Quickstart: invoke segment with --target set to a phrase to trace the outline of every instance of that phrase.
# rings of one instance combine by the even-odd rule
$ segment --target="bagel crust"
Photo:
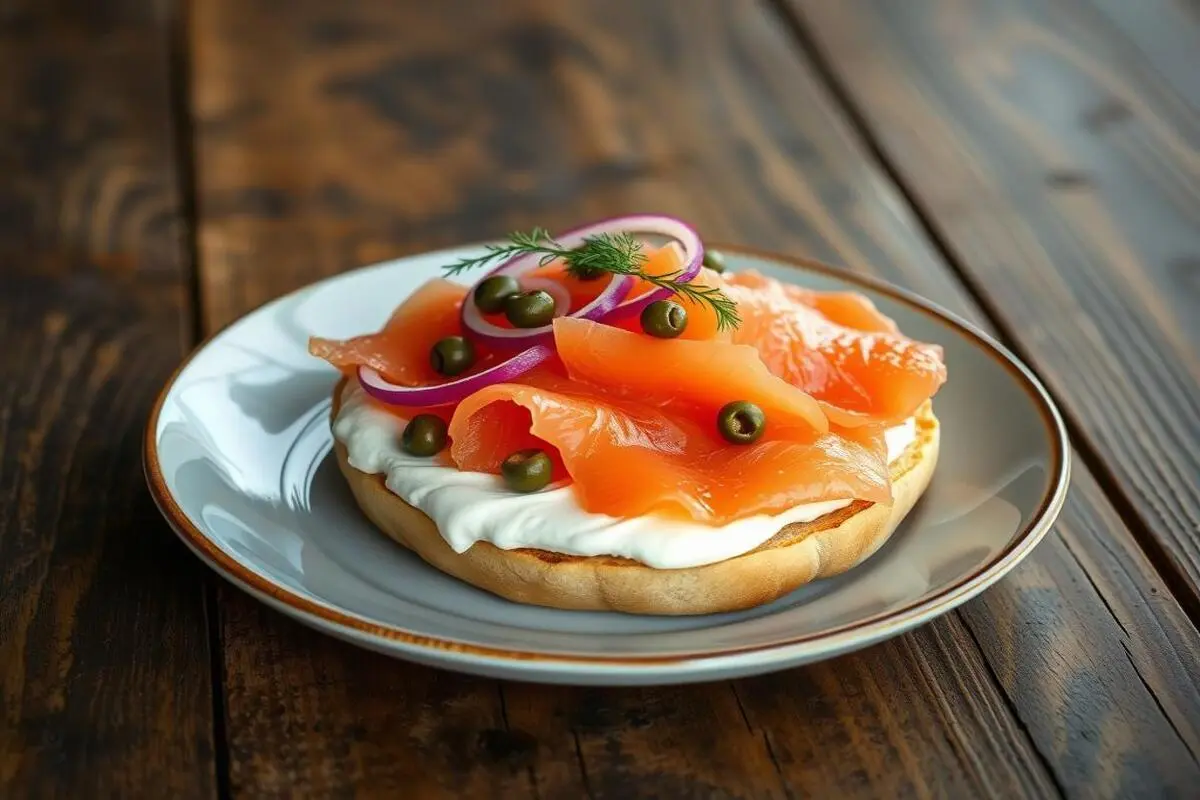
[[[363,473],[349,465],[344,444],[334,441],[338,465],[362,511],[376,527],[441,571],[514,602],[564,609],[614,611],[639,614],[692,615],[740,610],[768,603],[813,580],[839,575],[866,559],[883,545],[926,489],[936,466],[939,444],[939,424],[928,402],[916,415],[917,437],[891,465],[894,501],[889,505],[859,501],[812,521],[786,525],[762,545],[742,555],[712,564],[678,569],[656,569],[626,558],[602,556],[583,557],[533,549],[504,550],[481,540],[460,555],[451,548],[428,516],[386,488],[384,475]],[[333,414],[336,418],[342,392],[341,383],[334,391]]]

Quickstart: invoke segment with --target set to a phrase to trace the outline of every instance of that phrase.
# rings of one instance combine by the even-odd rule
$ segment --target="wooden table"
[[[0,430],[0,793],[4,797],[821,797],[1195,797],[1200,790],[1200,100],[1200,7],[1195,0],[439,0],[193,0],[190,6],[147,0],[11,0],[0,4]],[[190,345],[263,301],[327,274],[430,248],[634,210],[671,212],[693,220],[705,236],[819,258],[911,287],[991,328],[1042,374],[1068,415],[1077,450],[1071,498],[1054,532],[1016,572],[956,613],[862,653],[766,677],[677,688],[597,690],[499,683],[408,665],[350,647],[286,620],[215,577],[175,541],[142,483],[139,439],[153,396]]]

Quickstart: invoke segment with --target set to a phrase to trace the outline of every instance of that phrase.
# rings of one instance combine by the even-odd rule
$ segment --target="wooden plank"
[[[595,798],[730,796],[783,799],[787,794],[771,753],[761,736],[747,727],[737,698],[725,682],[702,686],[620,689],[553,687],[507,683],[503,687],[509,723],[545,751],[532,764],[537,796]]]
[[[1068,506],[1053,538],[1009,580],[1008,591],[992,593],[987,602],[967,604],[963,615],[1023,722],[1054,769],[1059,785],[1070,795],[1117,797],[1184,797],[1192,793],[1200,772],[1200,636],[1129,535],[1113,536],[1122,524],[1087,471],[1077,472]]]
[[[146,492],[140,462],[140,439],[151,401],[181,356],[186,261],[181,246],[181,203],[171,135],[166,24],[154,3],[133,0],[97,4],[78,2],[7,2],[0,14],[0,281],[0,328],[6,346],[0,360],[0,768],[0,797],[135,797],[152,791],[171,798],[215,795],[210,663],[203,605],[203,570],[173,537]]]
[[[1053,774],[1048,774],[1043,760],[1030,762],[1025,733],[1002,692],[997,692],[991,670],[958,614],[855,656],[835,660],[822,668],[790,671],[739,681],[735,688],[746,712],[747,724],[767,740],[796,797],[847,796],[880,797],[944,796],[949,797],[1051,796],[1059,792]],[[861,720],[872,720],[888,736],[875,738]],[[941,775],[947,763],[956,765],[954,770]],[[856,753],[855,760],[844,758],[846,752]],[[969,737],[969,751],[959,751]]]
[[[1200,34],[1200,6],[1192,0],[1142,0],[1136,4],[1117,0],[1086,0],[1117,30],[1110,35],[1115,43],[1126,38],[1133,46],[1123,61],[1140,59],[1157,71],[1159,79],[1166,84],[1158,88],[1175,92],[1183,102],[1190,103],[1194,109],[1200,109],[1200,81],[1196,80],[1196,49]],[[1170,95],[1165,91],[1161,96],[1165,99]]]
[[[384,797],[455,797],[522,796],[530,791],[529,746],[506,730],[496,683],[398,663],[379,655],[347,646],[286,621],[231,589],[223,606],[231,785],[234,796],[329,797],[356,794]]]
[[[594,3],[469,4],[464,0],[430,9],[415,1],[357,0],[338,10],[312,0],[296,4],[288,19],[274,19],[264,0],[253,3],[209,2],[197,7],[194,42],[200,182],[198,205],[207,326],[218,327],[258,304],[307,281],[371,261],[502,233],[533,220],[571,222],[626,208],[674,206],[688,209],[710,236],[764,244],[858,265],[883,264],[909,283],[931,273],[929,250],[881,174],[860,169],[857,154],[843,149],[844,130],[789,99],[775,68],[810,86],[771,18],[740,0],[716,18],[740,23],[739,36],[704,30],[723,55],[710,60],[696,56],[692,29],[703,24],[673,2],[660,11],[630,9],[626,0],[612,10],[613,17],[648,26],[623,40],[604,6]],[[938,280],[927,289],[940,302],[966,302],[957,282]],[[673,79],[643,80],[624,58],[634,57]],[[766,39],[768,55],[754,51]],[[721,130],[693,130],[698,123]]]
[[[1200,299],[1196,277],[1200,272],[1200,163],[1196,156],[1200,132],[1193,78],[1200,73],[1200,48],[1169,47],[1150,62],[1112,20],[1128,20],[1131,8],[1118,17],[1102,16],[1089,4],[1033,0],[899,3],[884,0],[854,5],[796,1],[811,34],[898,174],[971,279],[986,295],[1019,348],[1032,359],[1078,425],[1082,441],[1137,522],[1138,532],[1193,616],[1200,615],[1200,416]],[[1189,98],[1179,93],[1181,83],[1192,88]]]
[[[967,313],[976,312],[771,13],[749,3],[517,2],[508,4],[294,3],[281,19],[266,1],[200,5],[196,28],[202,269],[210,327],[311,279],[374,260],[536,224],[559,226],[602,214],[650,208],[687,216],[708,236],[798,252],[879,272]],[[422,708],[433,681],[453,687],[479,721],[455,732],[454,741],[486,741],[512,760],[477,759],[425,769],[426,790],[453,775],[465,785],[520,790],[511,762],[527,766],[529,787],[543,796],[722,793],[845,795],[879,785],[898,795],[1054,795],[1060,778],[1081,794],[1098,785],[1109,763],[1121,765],[1126,785],[1142,785],[1159,762],[1136,762],[1148,742],[1169,757],[1187,751],[1156,701],[1185,686],[1181,677],[1197,665],[1195,632],[1168,596],[1101,494],[1085,476],[1064,517],[1066,536],[1049,538],[1030,563],[970,606],[905,638],[826,664],[735,684],[648,690],[589,690],[488,684],[365,656],[298,628],[231,592],[225,605],[233,787],[250,795],[315,784],[330,793],[358,776],[369,752],[372,781],[388,787],[415,771],[414,760],[445,746],[446,733],[420,725],[415,751],[403,719],[378,707],[382,687],[406,687],[405,708]],[[1068,599],[1084,624],[1068,648],[1019,633]],[[1033,697],[1065,712],[1060,720],[1021,707],[1026,691],[1012,665],[1043,664],[1054,654],[1056,670]],[[1100,732],[1084,712],[1090,704],[1137,721],[1137,741]],[[1126,641],[1138,670],[1098,662],[1078,652]],[[1090,739],[1103,764],[1067,763]],[[1133,620],[1147,628],[1122,638],[1121,624]],[[1013,633],[1000,641],[980,634],[988,626]],[[1194,708],[1183,697],[1174,708],[1185,718]],[[305,731],[303,751],[294,749],[295,731]],[[1030,749],[1029,724],[1044,751]]]

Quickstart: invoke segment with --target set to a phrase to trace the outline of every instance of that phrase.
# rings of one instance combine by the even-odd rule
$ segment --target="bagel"
[[[654,568],[627,558],[604,556],[583,557],[535,549],[502,549],[480,540],[460,554],[450,547],[431,518],[388,489],[383,475],[366,473],[350,466],[345,445],[334,440],[335,458],[358,506],[375,527],[442,572],[511,601],[554,608],[660,615],[695,615],[740,610],[769,603],[814,580],[840,575],[873,554],[887,541],[929,485],[938,457],[940,427],[928,401],[915,415],[916,437],[890,465],[893,498],[890,504],[857,501],[814,520],[784,525],[773,537],[747,553],[715,563],[676,569]],[[341,404],[343,381],[334,389],[332,414],[335,419]]]

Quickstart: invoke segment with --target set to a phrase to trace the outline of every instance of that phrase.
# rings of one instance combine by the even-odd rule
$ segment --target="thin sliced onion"
[[[398,385],[389,382],[373,368],[362,366],[358,367],[358,379],[364,390],[375,399],[388,404],[412,407],[431,407],[454,404],[473,393],[490,385],[511,380],[533,369],[548,359],[554,352],[549,346],[535,345],[486,370],[451,382],[435,385],[411,387]]]
[[[700,271],[704,252],[700,237],[690,225],[674,217],[648,214],[616,217],[573,229],[554,238],[563,249],[573,249],[583,244],[586,238],[608,233],[647,233],[665,236],[678,242],[683,247],[683,264],[675,281],[682,283],[691,281]],[[618,314],[622,317],[639,314],[643,308],[656,300],[671,296],[674,292],[668,287],[658,287],[628,302],[623,303],[635,280],[628,275],[612,275],[608,285],[595,300],[568,315],[575,318],[601,320]],[[550,325],[529,329],[502,328],[485,320],[469,295],[462,305],[461,322],[479,340],[495,347],[509,348],[552,343],[553,331]],[[516,256],[492,271],[487,277],[504,274],[521,279],[524,274],[542,265],[542,255],[534,253]]]
[[[473,292],[463,300],[460,316],[463,326],[471,333],[472,337],[494,348],[510,350],[538,345],[553,346],[553,329],[551,324],[534,328],[506,328],[498,326],[485,319],[473,300]],[[569,316],[594,320],[602,318],[618,306],[628,293],[634,280],[628,275],[612,275],[608,285],[602,293],[591,302]],[[524,286],[534,279],[522,279],[523,273],[540,266],[535,256],[527,263],[510,269],[511,260],[488,275],[507,274],[519,279]],[[564,291],[566,304],[560,303],[559,297],[555,297],[556,305],[555,316],[559,316],[559,307],[569,310],[570,298]]]

